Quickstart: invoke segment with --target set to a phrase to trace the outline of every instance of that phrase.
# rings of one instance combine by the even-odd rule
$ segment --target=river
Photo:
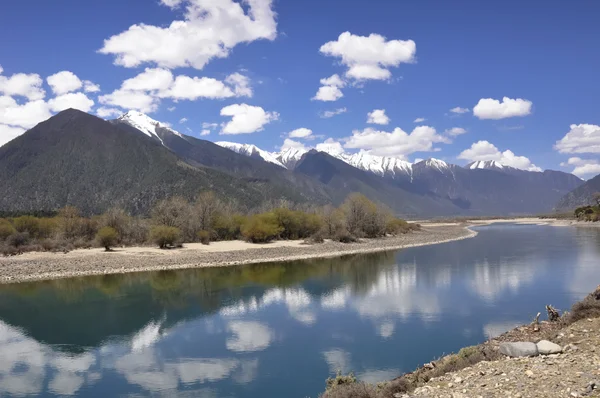
[[[600,284],[600,229],[506,224],[477,227],[479,234],[475,238],[397,251],[330,259],[251,265],[237,267],[113,275],[0,286],[0,396],[75,396],[98,397],[118,396],[251,397],[316,397],[324,390],[325,378],[337,371],[354,372],[360,379],[373,382],[391,379],[437,357],[480,342],[528,321],[548,303],[565,310]]]

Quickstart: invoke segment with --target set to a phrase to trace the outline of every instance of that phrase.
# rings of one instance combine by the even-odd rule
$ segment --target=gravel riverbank
[[[261,245],[250,245],[239,242],[219,242],[209,246],[190,244],[187,248],[161,251],[149,247],[117,249],[113,252],[104,252],[100,249],[78,250],[66,254],[46,253],[33,253],[20,256],[0,258],[0,283],[12,283],[63,278],[78,276],[204,267],[227,266],[256,263],[332,257],[351,254],[385,251],[446,242],[474,237],[477,233],[461,225],[448,225],[424,227],[419,231],[400,236],[378,239],[366,239],[358,243],[346,244],[328,241],[322,244],[305,245],[295,241]]]

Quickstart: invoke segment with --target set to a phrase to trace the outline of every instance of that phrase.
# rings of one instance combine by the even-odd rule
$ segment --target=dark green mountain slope
[[[572,210],[578,207],[595,204],[593,196],[595,193],[600,192],[600,175],[597,176],[587,181],[582,185],[570,192],[560,199],[556,206],[556,211],[565,211]]]
[[[265,196],[260,183],[254,184],[210,168],[193,167],[159,144],[135,132],[127,132],[101,119],[79,111],[70,109],[56,115],[0,148],[0,209],[4,211],[25,211],[54,210],[67,205],[75,205],[87,214],[102,212],[110,206],[121,206],[135,213],[145,213],[158,200],[175,194],[191,198],[200,191],[210,189],[225,197],[235,198],[251,207],[261,203]]]

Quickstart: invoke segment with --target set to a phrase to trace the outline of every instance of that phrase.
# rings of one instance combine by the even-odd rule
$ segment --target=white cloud
[[[338,87],[332,86],[321,86],[316,94],[311,100],[326,101],[335,101],[343,97],[343,93]]]
[[[600,153],[600,126],[589,124],[572,124],[568,133],[560,140],[556,142],[555,149],[562,153]]]
[[[2,124],[0,124],[0,147],[17,137],[24,133],[26,130],[22,128],[18,127],[14,127]]]
[[[31,101],[39,100],[45,98],[45,92],[42,88],[43,80],[38,74],[30,74],[18,73],[8,77],[0,75],[0,93],[10,96],[21,96],[26,98]]]
[[[82,81],[71,71],[62,71],[48,77],[47,81],[55,95],[60,95],[72,92],[80,89],[83,85]]]
[[[412,122],[417,123],[421,123],[425,121],[426,121],[426,119],[421,117],[417,118]]]
[[[391,76],[390,67],[397,67],[401,63],[409,63],[414,61],[416,50],[416,43],[411,40],[388,40],[379,34],[371,34],[367,36],[360,36],[344,31],[337,40],[328,42],[321,46],[320,51],[323,55],[341,58],[341,63],[348,67],[346,76],[354,79],[361,80],[373,79],[378,80],[386,80]]]
[[[531,114],[532,102],[521,98],[513,99],[507,97],[503,97],[502,102],[491,98],[482,98],[473,109],[473,114],[480,119],[492,119],[496,120],[513,117],[519,117]]]
[[[234,92],[220,80],[204,77],[200,78],[196,77],[190,78],[192,77],[181,75],[176,78],[174,83],[169,90],[160,94],[161,97],[165,97],[172,98],[176,100],[195,100],[199,98],[205,98],[218,99],[227,98],[235,96]]]
[[[226,83],[233,87],[233,89],[235,96],[240,97],[242,96],[251,97],[253,96],[253,92],[250,86],[250,80],[248,77],[236,72],[228,76],[225,80]]]
[[[450,109],[450,112],[457,114],[462,114],[466,113],[470,111],[468,108],[455,107],[455,108]]]
[[[282,151],[286,149],[294,148],[295,149],[307,150],[310,149],[306,147],[303,143],[287,138],[286,138],[281,148]]]
[[[93,93],[98,92],[101,90],[99,85],[94,83],[93,82],[88,80],[84,80],[83,83],[85,92]]]
[[[368,150],[372,155],[389,156],[393,156],[401,158],[416,152],[428,152],[434,150],[433,144],[438,143],[448,143],[452,142],[448,138],[438,134],[434,128],[429,126],[418,126],[410,133],[406,133],[401,128],[396,128],[391,132],[379,131],[372,128],[368,128],[361,131],[355,130],[352,136],[345,139],[346,143],[343,147]]]
[[[320,83],[324,86],[332,86],[340,88],[343,88],[346,84],[338,74],[334,74],[328,78],[324,78],[320,80]]]
[[[131,91],[119,89],[111,93],[99,97],[99,101],[101,104],[123,108],[129,110],[137,110],[146,113],[153,113],[158,107],[159,101],[157,98],[142,91]]]
[[[272,9],[272,0],[250,0],[245,5],[231,0],[208,1],[194,0],[163,0],[164,5],[175,7],[185,4],[184,20],[176,20],[166,27],[142,24],[132,25],[129,29],[104,41],[104,45],[98,52],[115,56],[115,64],[131,68],[146,63],[153,63],[165,68],[190,67],[201,70],[212,58],[224,58],[228,56],[231,49],[241,43],[247,43],[262,39],[274,40],[277,34],[276,29],[275,13]]]
[[[101,107],[96,110],[96,114],[101,118],[116,117],[120,116],[122,113],[122,111],[118,109],[114,108]]]
[[[222,125],[222,130],[220,134],[241,134],[252,133],[263,130],[264,126],[265,125],[273,121],[278,120],[279,116],[278,112],[268,112],[258,106],[253,106],[245,104],[234,104],[222,108],[220,112],[221,116],[231,116],[232,120]]]
[[[58,96],[49,100],[48,105],[51,111],[58,112],[71,108],[80,110],[84,112],[89,112],[94,105],[94,101],[89,98],[83,93],[78,92],[76,93],[69,93]]]
[[[467,130],[463,128],[459,127],[455,127],[450,129],[445,130],[445,133],[452,136],[456,136],[464,134],[468,131]]]
[[[337,115],[348,112],[347,111],[347,108],[343,107],[344,108],[339,108],[329,111],[325,111],[319,116],[322,118],[330,118]]]
[[[168,107],[167,109],[169,112],[173,112],[176,108],[175,106],[170,106],[172,107]]]
[[[562,167],[572,166],[576,166],[571,173],[582,178],[587,177],[592,177],[600,173],[600,161],[596,160],[588,159],[582,159],[578,157],[570,157],[567,162],[560,163]]]
[[[218,124],[216,123],[203,122],[202,124],[202,128],[205,129],[216,129],[218,126]]]
[[[322,143],[316,145],[315,149],[318,151],[326,152],[330,154],[342,154],[345,152],[343,148],[341,143],[331,138],[328,138]]]
[[[470,161],[497,161],[503,165],[519,169],[531,171],[542,171],[540,167],[535,166],[527,157],[515,155],[512,151],[508,150],[502,152],[494,145],[487,141],[480,141],[473,143],[470,148],[465,150],[459,154],[458,159],[462,159]]]
[[[188,120],[188,119],[184,117],[180,119],[179,122],[181,124],[183,124],[187,122]]]
[[[146,68],[145,71],[131,78],[124,81],[121,86],[121,90],[136,91],[160,91],[167,90],[173,83],[174,77],[170,70],[159,68]]]
[[[205,136],[210,135],[211,131],[206,129],[203,129],[200,134],[201,136]]]
[[[293,138],[310,139],[314,138],[312,130],[307,128],[298,128],[288,133],[288,137]]]
[[[367,123],[374,124],[385,125],[389,124],[390,120],[390,119],[385,113],[385,109],[376,109],[367,114]]]
[[[0,96],[0,124],[4,124],[14,126],[25,128],[30,128],[52,116],[47,103],[42,100],[37,100],[28,102],[22,105],[18,104],[13,98],[6,96]]]

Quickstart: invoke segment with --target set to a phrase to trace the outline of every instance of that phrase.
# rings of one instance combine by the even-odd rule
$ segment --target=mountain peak
[[[231,142],[223,141],[218,141],[220,142],[215,142],[215,144],[241,154],[251,157],[256,157],[261,158],[266,161],[277,165],[286,168],[283,163],[279,160],[275,154],[263,150],[252,144],[243,144]]]
[[[466,168],[471,169],[504,169],[508,166],[505,166],[498,162],[494,160],[488,160],[486,161],[476,161],[471,163],[466,166]]]
[[[162,128],[182,138],[184,138],[182,134],[170,128],[168,124],[162,123],[153,119],[147,115],[141,112],[133,110],[131,110],[117,118],[117,121],[130,125],[149,137],[154,138],[161,142],[163,142],[157,132],[157,128]]]
[[[418,162],[419,164],[423,164],[428,167],[434,168],[441,171],[447,170],[451,167],[444,161],[439,159],[433,158],[428,158],[428,159]]]

